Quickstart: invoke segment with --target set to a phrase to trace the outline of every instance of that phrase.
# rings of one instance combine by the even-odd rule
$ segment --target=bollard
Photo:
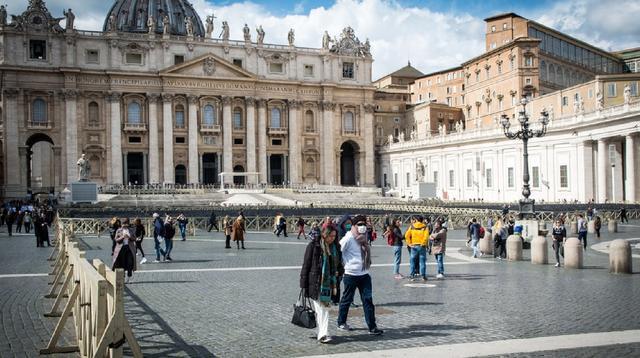
[[[613,219],[610,219],[608,222],[608,232],[611,233],[616,233],[617,231],[617,221]]]
[[[577,221],[571,221],[569,225],[570,227],[570,233],[576,235],[578,234],[578,230]]]
[[[493,253],[493,242],[492,235],[490,232],[486,231],[485,232],[484,238],[481,239],[479,243],[479,247],[481,252],[486,255],[489,255]]]
[[[587,229],[589,234],[594,234],[595,232],[595,220],[590,220],[589,222],[588,220]]]
[[[547,241],[544,236],[535,236],[531,243],[531,264],[548,264],[548,252]]]
[[[516,235],[510,235],[507,240],[507,261],[518,261],[522,260],[523,254],[523,249],[522,240],[520,236]]]
[[[609,247],[609,273],[623,273],[632,274],[632,261],[631,246],[628,240],[621,239],[617,239],[612,241]]]
[[[566,268],[572,268],[579,269],[583,268],[583,251],[584,249],[581,241],[578,238],[573,237],[567,238],[564,244],[564,262]]]

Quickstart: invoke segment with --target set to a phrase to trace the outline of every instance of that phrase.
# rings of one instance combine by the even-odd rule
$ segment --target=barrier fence
[[[47,346],[40,350],[40,354],[49,354],[79,352],[81,357],[103,357],[120,358],[123,353],[123,343],[127,343],[134,357],[143,357],[124,312],[124,272],[121,268],[113,271],[100,260],[95,259],[90,263],[85,256],[85,252],[80,250],[77,242],[73,241],[74,230],[73,225],[66,220],[58,217],[54,223],[55,231],[55,248],[49,260],[54,261],[53,269],[50,275],[54,276],[49,293],[45,297],[55,299],[50,312],[46,313],[45,317],[59,317],[57,323]],[[69,318],[73,319],[78,345],[59,346],[60,337]]]

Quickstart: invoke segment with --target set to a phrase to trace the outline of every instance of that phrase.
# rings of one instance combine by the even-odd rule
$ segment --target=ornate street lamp
[[[523,97],[520,102],[522,108],[518,113],[518,120],[521,126],[520,130],[513,132],[509,132],[510,124],[510,120],[508,116],[504,114],[501,115],[501,124],[503,128],[505,136],[510,139],[522,139],[524,148],[523,153],[523,186],[522,193],[523,197],[520,201],[520,212],[524,218],[534,215],[535,211],[534,206],[535,200],[529,198],[531,193],[529,185],[530,178],[528,164],[528,139],[536,137],[542,137],[546,134],[547,126],[549,118],[546,109],[542,111],[539,121],[542,127],[540,130],[534,130],[530,128],[529,117],[526,112],[527,98]]]

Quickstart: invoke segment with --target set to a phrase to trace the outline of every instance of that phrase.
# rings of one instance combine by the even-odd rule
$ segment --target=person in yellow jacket
[[[416,216],[415,221],[405,233],[405,240],[408,246],[411,247],[411,252],[410,269],[412,273],[412,281],[416,281],[420,278],[416,276],[417,271],[415,258],[417,257],[419,268],[419,275],[421,276],[423,281],[427,281],[426,266],[427,247],[429,239],[429,231],[427,227],[424,223],[424,218],[421,216]]]

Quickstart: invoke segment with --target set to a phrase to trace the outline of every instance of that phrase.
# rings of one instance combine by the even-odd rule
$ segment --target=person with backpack
[[[143,264],[147,262],[142,246],[142,239],[143,241],[145,234],[146,236],[146,231],[144,226],[142,223],[140,218],[136,218],[134,221],[134,228],[135,244],[136,250],[140,252],[142,257],[140,264]]]
[[[182,241],[186,241],[186,235],[188,220],[185,215],[182,213],[177,217],[177,221],[180,232],[181,238]]]
[[[402,250],[404,237],[400,228],[401,224],[401,219],[395,219],[391,221],[391,225],[387,226],[386,230],[384,234],[387,240],[387,244],[393,248],[394,258],[394,279],[402,279],[403,277],[399,271],[401,262]]]
[[[279,237],[282,232],[284,236],[284,237],[288,237],[287,232],[286,218],[284,217],[281,213],[278,219],[278,227],[276,232],[276,236]]]
[[[417,271],[415,265],[414,258],[418,256],[419,274],[424,282],[427,280],[426,263],[427,248],[429,236],[429,231],[424,222],[424,218],[419,215],[415,219],[415,221],[405,233],[405,238],[407,245],[411,247],[411,272],[413,273]],[[413,276],[412,280],[417,282],[418,277]]]
[[[215,227],[217,232],[219,232],[220,231],[217,224],[217,220],[216,215],[214,210],[212,210],[210,216],[208,220],[208,225],[207,232],[211,232],[212,228]]]
[[[121,223],[119,219],[117,217],[113,217],[110,222],[109,225],[109,231],[110,237],[112,241],[112,250],[111,255],[113,256],[116,245],[115,237],[116,235],[117,230],[121,227]]]
[[[552,245],[557,263],[556,263],[555,267],[561,267],[560,258],[561,254],[564,258],[563,252],[563,248],[564,240],[566,237],[566,230],[559,220],[556,220],[552,229],[552,237],[553,241]]]
[[[156,256],[154,263],[160,263],[160,257],[162,254],[162,260],[164,261],[166,256],[166,252],[161,248],[161,243],[164,239],[164,224],[158,213],[154,213],[152,217],[153,217],[153,233]]]
[[[473,254],[472,257],[474,258],[478,258],[482,256],[483,255],[481,251],[479,249],[478,245],[480,237],[480,233],[481,225],[477,223],[477,222],[476,218],[473,218],[469,227],[470,241],[471,239],[471,246],[473,250]]]
[[[432,254],[434,254],[437,264],[437,274],[436,278],[440,279],[444,279],[444,257],[446,249],[446,238],[447,230],[442,227],[442,223],[436,220],[433,231],[429,238],[431,250]]]
[[[599,239],[601,238],[600,229],[601,231],[602,221],[600,217],[601,216],[595,216],[594,225],[595,232],[598,239]]]
[[[587,222],[583,216],[582,214],[578,214],[577,227],[578,225],[578,238],[583,244],[584,250],[586,250],[587,246],[587,232],[588,234]]]
[[[173,239],[175,235],[176,231],[174,226],[175,222],[173,218],[168,215],[166,215],[164,226],[165,253],[165,261],[173,261],[170,255],[173,247]]]

